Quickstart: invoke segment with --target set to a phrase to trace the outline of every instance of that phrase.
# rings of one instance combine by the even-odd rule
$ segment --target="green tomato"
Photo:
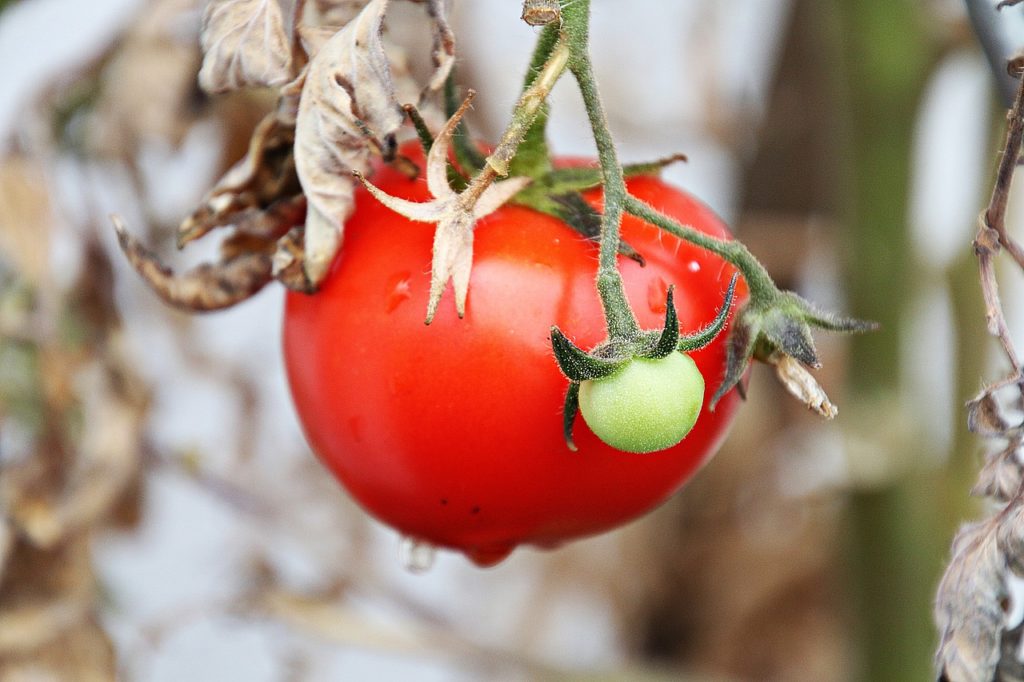
[[[674,352],[663,359],[636,358],[612,375],[596,380],[581,382],[579,396],[579,409],[587,425],[605,443],[623,451],[638,453],[649,453],[676,445],[688,434],[695,424],[702,405],[705,385],[703,377],[690,355]]]

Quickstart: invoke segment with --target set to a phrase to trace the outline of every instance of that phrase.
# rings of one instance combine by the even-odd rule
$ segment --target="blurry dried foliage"
[[[202,31],[203,64],[199,74],[199,85],[210,94],[229,92],[246,86],[273,87],[283,85],[293,78],[291,41],[288,29],[288,20],[278,0],[209,0],[204,11]]]
[[[128,158],[145,141],[168,141],[174,145],[179,144],[196,117],[196,72],[200,64],[197,26],[190,20],[199,0],[156,0],[148,4],[115,49],[107,55],[98,73],[87,74],[84,83],[92,83],[95,115],[88,117],[87,145],[91,152],[123,159]]]
[[[126,235],[120,240],[136,269],[163,299],[177,307],[198,311],[223,308],[247,299],[273,278],[298,291],[311,292],[319,286],[342,243],[342,226],[353,210],[354,181],[350,172],[368,170],[372,153],[394,158],[394,134],[405,118],[397,97],[418,93],[402,49],[385,46],[383,31],[389,0],[373,0],[369,3],[347,2],[282,3],[277,0],[210,0],[205,7],[200,35],[204,54],[198,83],[210,94],[232,93],[250,87],[276,88],[278,104],[254,130],[247,154],[216,183],[195,212],[179,226],[179,248],[220,226],[234,227],[230,256],[177,275]],[[423,93],[440,89],[454,62],[454,40],[447,22],[447,3],[440,0],[425,3],[432,28],[435,70]]]
[[[59,679],[114,680],[113,650],[96,621],[97,590],[91,564],[90,544],[94,531],[108,521],[137,477],[148,396],[126,360],[113,303],[109,261],[94,240],[83,245],[84,266],[77,281],[66,289],[52,279],[47,238],[54,225],[43,167],[30,157],[13,155],[0,162],[0,190],[6,195],[0,228],[0,448],[0,679]]]
[[[1021,463],[1024,429],[1019,417],[1024,408],[1024,372],[1000,299],[995,266],[998,255],[1005,250],[1020,270],[1024,270],[1024,248],[1007,232],[1006,217],[1010,189],[1024,143],[1024,79],[1021,79],[1013,106],[1007,116],[1007,132],[989,205],[981,215],[973,247],[978,258],[988,331],[999,341],[1011,371],[1008,377],[985,386],[967,405],[969,430],[985,439],[989,453],[972,494],[988,496],[998,507],[987,519],[964,526],[953,541],[952,559],[939,586],[935,604],[935,619],[941,636],[936,659],[943,681],[968,682],[1018,678],[1009,671],[1022,669],[1020,629],[1008,620],[1012,603],[1009,580],[1024,576],[1024,488]]]

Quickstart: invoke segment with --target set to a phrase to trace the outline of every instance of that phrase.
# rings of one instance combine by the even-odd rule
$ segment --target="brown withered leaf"
[[[1019,489],[1024,478],[1024,468],[1018,458],[1018,453],[1021,443],[1014,440],[1008,447],[989,455],[979,475],[977,483],[971,491],[972,495],[983,497],[990,497],[999,502],[1006,503],[1010,501]]]
[[[194,105],[195,79],[201,56],[197,44],[198,26],[186,19],[195,6],[194,0],[157,0],[143,4],[141,14],[122,40],[109,62],[101,71],[99,97],[95,104],[95,115],[89,116],[84,129],[87,146],[95,153],[129,160],[134,158],[139,144],[148,139],[165,139],[178,146],[196,118],[197,111]]]
[[[220,254],[223,259],[229,260],[245,254],[258,251],[271,252],[276,248],[276,242],[295,226],[301,224],[305,214],[306,204],[305,197],[301,194],[280,200],[263,210],[252,209],[239,214],[233,224],[234,230],[221,244]]]
[[[1004,435],[1010,426],[1002,414],[1002,410],[996,397],[991,389],[986,389],[967,403],[968,419],[968,427],[971,432],[987,437],[999,437]]]
[[[965,526],[959,531],[953,543],[953,558],[938,588],[935,605],[935,619],[940,635],[940,645],[936,656],[939,669],[951,680],[991,680],[999,659],[999,646],[1005,616],[1000,605],[1006,597],[1005,577],[1006,561],[997,543],[995,521],[989,519],[978,523]]]
[[[27,157],[12,155],[0,162],[0,205],[3,209],[0,213],[0,262],[6,261],[13,268],[30,284],[37,287],[45,286],[50,273],[48,255],[53,217],[45,180],[42,169]]]
[[[307,277],[303,266],[305,259],[303,243],[304,239],[304,229],[302,225],[292,229],[278,240],[272,263],[272,276],[288,288],[297,291],[305,293],[311,293],[315,290]]]
[[[367,3],[367,0],[314,0],[308,4],[307,12],[311,11],[314,15],[311,25],[330,27],[337,29],[349,23]]]
[[[114,215],[113,221],[121,248],[134,268],[158,295],[170,305],[191,312],[201,312],[218,310],[230,307],[255,295],[271,280],[271,256],[263,252],[246,254],[215,264],[202,264],[182,274],[176,274],[162,263],[156,256],[128,234],[122,221]]]
[[[178,227],[178,244],[180,248],[217,227],[251,221],[245,214],[259,213],[274,202],[299,192],[293,154],[295,131],[274,112],[264,117],[253,133],[246,156],[229,169],[204,198],[200,207]]]
[[[341,243],[343,222],[351,215],[354,187],[351,170],[365,171],[368,167],[371,144],[383,149],[394,148],[393,134],[403,122],[403,113],[396,99],[388,61],[381,37],[388,0],[373,0],[348,24],[329,39],[310,60],[300,101],[296,127],[295,160],[298,176],[308,201],[304,246],[306,275],[315,287],[323,279]]]
[[[292,79],[292,40],[289,34],[286,18],[278,0],[209,0],[204,12],[201,39],[204,55],[202,67],[199,73],[200,87],[212,94],[227,92],[247,86],[280,86]]]
[[[824,418],[831,420],[837,415],[838,411],[812,374],[796,359],[779,351],[774,351],[767,359],[768,363],[774,365],[777,377],[789,393],[799,400],[812,411]]]
[[[437,91],[443,86],[450,73],[455,61],[455,39],[454,34],[448,22],[448,16],[450,8],[450,0],[427,0],[427,10],[433,22],[433,37],[432,58],[435,68],[434,72],[428,84],[428,91]]]

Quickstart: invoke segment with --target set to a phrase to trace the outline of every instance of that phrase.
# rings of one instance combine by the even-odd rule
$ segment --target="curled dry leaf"
[[[305,259],[303,243],[304,239],[304,229],[301,225],[292,229],[278,240],[276,249],[272,259],[272,275],[274,279],[280,282],[290,289],[305,293],[312,293],[314,289],[307,277],[303,266]]]
[[[938,666],[948,680],[992,680],[999,658],[999,646],[1005,618],[1001,605],[1007,597],[1004,574],[1005,560],[997,543],[994,518],[963,527],[953,541],[953,559],[940,583],[935,604],[935,617],[940,633],[940,644],[937,654]]]
[[[481,175],[461,194],[457,194],[448,184],[448,152],[452,135],[473,97],[472,91],[466,100],[438,134],[427,156],[426,171],[428,188],[435,199],[429,202],[413,202],[388,195],[368,182],[356,171],[357,176],[372,195],[389,208],[411,220],[436,224],[432,258],[431,281],[426,323],[431,323],[448,280],[452,281],[459,318],[464,315],[472,262],[474,228],[477,221],[496,210],[529,184],[530,178],[513,178],[492,184],[494,174]]]
[[[1024,471],[1019,456],[1021,442],[1016,439],[1005,448],[989,455],[979,475],[978,481],[971,491],[971,495],[989,497],[1004,504],[1009,502],[1019,490],[1024,479]]]
[[[238,89],[245,86],[280,86],[292,79],[292,43],[283,10],[278,0],[209,0],[204,12],[201,39],[204,55],[202,67],[199,73],[199,84],[209,93],[220,93]]]
[[[788,392],[802,402],[810,409],[826,419],[833,419],[839,412],[812,374],[797,359],[776,350],[768,357],[767,362],[775,366],[776,375]]]
[[[394,148],[393,134],[403,122],[403,113],[396,100],[388,61],[381,37],[388,0],[373,0],[348,24],[329,39],[310,61],[300,101],[296,128],[295,161],[299,179],[308,201],[304,246],[306,276],[315,287],[322,280],[341,243],[343,223],[352,212],[354,185],[350,171],[365,171],[368,167],[370,145],[374,144],[383,149]]]
[[[307,3],[307,16],[312,15],[311,25],[338,28],[343,27],[351,21],[367,3],[367,0],[313,0]]]
[[[452,69],[455,59],[455,41],[454,34],[448,22],[448,16],[450,8],[450,0],[427,0],[427,10],[433,22],[433,37],[432,58],[435,68],[427,87],[427,91],[437,91],[442,88]]]
[[[271,279],[271,256],[266,253],[247,253],[217,264],[203,264],[182,274],[176,274],[136,240],[128,234],[121,220],[115,216],[113,220],[121,248],[134,268],[160,297],[172,306],[189,311],[200,312],[224,309],[249,298],[259,292]]]
[[[247,154],[227,172],[205,196],[200,207],[178,227],[178,244],[179,248],[220,226],[263,221],[263,210],[284,197],[292,198],[299,193],[293,154],[295,131],[275,113],[270,113],[262,120],[253,133]]]

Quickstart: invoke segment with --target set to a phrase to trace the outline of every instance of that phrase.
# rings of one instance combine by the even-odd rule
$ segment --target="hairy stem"
[[[542,68],[537,72],[530,86],[525,89],[515,107],[512,120],[508,126],[500,142],[487,159],[487,167],[500,176],[506,176],[509,171],[509,165],[525,136],[539,115],[543,112],[546,100],[556,82],[564,72],[570,59],[570,50],[566,40],[560,38],[555,44]]]
[[[773,300],[778,290],[766,269],[740,241],[720,239],[686,226],[663,214],[641,200],[628,196],[625,203],[625,211],[677,237],[714,253],[737,267],[747,282],[754,300]]]
[[[633,338],[640,332],[639,326],[627,300],[622,279],[617,267],[617,258],[623,209],[628,196],[622,170],[599,95],[589,55],[589,26],[590,0],[562,0],[563,36],[568,42],[570,51],[569,68],[577,82],[584,102],[597,148],[603,178],[604,202],[601,224],[599,265],[597,288],[603,306],[610,338]]]

